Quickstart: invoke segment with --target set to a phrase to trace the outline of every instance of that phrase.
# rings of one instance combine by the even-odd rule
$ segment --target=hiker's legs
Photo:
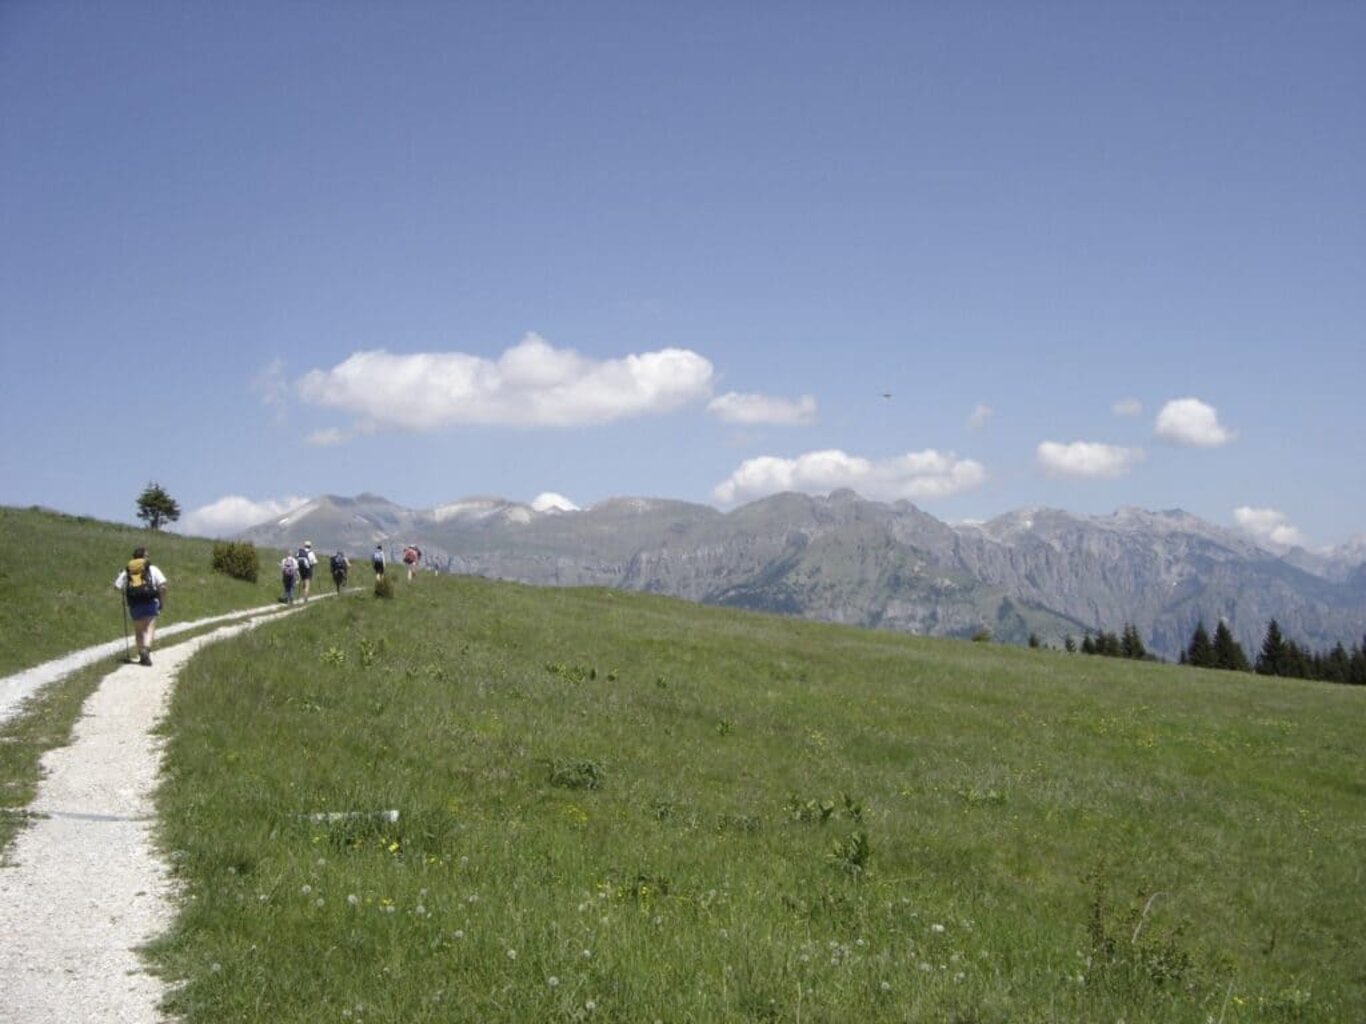
[[[150,650],[153,641],[156,619],[154,617],[133,620],[134,634],[140,662],[150,666]]]

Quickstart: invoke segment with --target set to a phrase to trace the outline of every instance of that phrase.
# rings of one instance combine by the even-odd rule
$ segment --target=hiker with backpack
[[[377,544],[371,556],[372,566],[375,573],[375,581],[378,585],[384,578],[386,562],[382,544]]]
[[[123,592],[128,614],[133,621],[135,641],[139,652],[138,662],[146,667],[152,664],[150,653],[154,635],[156,619],[163,606],[168,581],[160,569],[151,563],[145,547],[140,546],[134,549],[132,558],[115,579],[114,587]]]
[[[304,546],[298,549],[296,556],[302,596],[305,603],[308,601],[313,570],[317,563],[317,556],[313,553],[311,541],[305,541]]]
[[[404,548],[402,559],[407,568],[407,577],[409,581],[413,580],[419,562],[421,558],[421,550],[415,544],[411,544]]]
[[[292,605],[294,601],[294,590],[299,574],[297,558],[287,550],[280,564],[283,592],[281,602]]]
[[[330,559],[330,570],[338,596],[346,584],[349,570],[349,561],[342,550],[338,550]]]

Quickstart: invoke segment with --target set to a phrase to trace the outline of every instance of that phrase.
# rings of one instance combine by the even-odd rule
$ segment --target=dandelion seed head
[[[222,969],[221,963],[217,962],[213,962],[210,967],[211,973],[220,973]]]
[[[462,930],[457,930],[453,933],[453,937],[458,940],[463,940],[465,937],[465,932]]]
[[[319,909],[325,905],[325,901],[323,897],[319,897],[314,900],[314,906]]]
[[[357,895],[353,893],[346,897],[348,905],[355,906],[359,904],[359,899]]]
[[[558,987],[559,983],[558,977],[554,976],[550,976],[547,980],[548,986],[552,988]]]
[[[883,992],[887,992],[891,990],[891,985],[888,981],[884,980],[880,984],[880,990]]]
[[[930,926],[931,933],[940,934],[945,933],[945,927],[943,924],[935,923]]]
[[[301,888],[301,893],[306,896],[312,893],[312,887],[308,884],[304,884]]]
[[[506,954],[509,960],[517,960],[517,950],[509,948],[506,952]]]

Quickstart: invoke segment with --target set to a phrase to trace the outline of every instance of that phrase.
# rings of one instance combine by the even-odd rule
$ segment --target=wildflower
[[[387,914],[392,914],[396,912],[396,907],[391,904],[383,907],[383,911]]]
[[[346,897],[348,905],[355,906],[359,904],[359,899],[357,895],[353,893]]]
[[[584,959],[591,959],[593,954],[592,954],[591,950],[585,948],[582,951],[582,955]]]
[[[465,932],[462,930],[457,930],[453,933],[453,937],[458,940],[463,940],[465,937]]]
[[[324,906],[325,902],[324,898],[318,897],[314,902],[315,908],[320,908]]]
[[[586,1001],[584,1008],[589,1013],[593,1013],[596,1009],[596,1002],[590,999]]]
[[[880,984],[880,990],[885,993],[891,991],[891,984],[884,980]]]
[[[945,932],[945,926],[936,922],[930,926],[930,931],[936,934],[941,934]]]
[[[550,988],[554,988],[558,987],[559,983],[559,978],[555,976],[551,976],[547,979],[547,983]]]
[[[311,885],[305,884],[301,887],[301,893],[306,896],[312,893],[312,889]]]
[[[509,960],[516,960],[517,956],[517,951],[511,948],[507,950],[506,954]]]
[[[217,962],[211,963],[210,969],[211,973],[217,973],[221,972],[222,968],[221,964]]]
[[[425,906],[420,904],[416,906],[414,912],[416,916],[425,916],[426,912]]]
[[[923,972],[931,972],[933,969],[929,963],[923,961],[918,964],[918,969]]]

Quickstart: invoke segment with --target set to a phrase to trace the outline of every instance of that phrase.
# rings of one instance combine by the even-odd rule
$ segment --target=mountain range
[[[1251,656],[1273,616],[1285,635],[1315,650],[1360,642],[1366,629],[1366,536],[1331,552],[1272,552],[1243,535],[1182,512],[1124,508],[1109,516],[1080,516],[1045,508],[1018,510],[981,523],[946,524],[907,502],[879,503],[843,489],[824,498],[792,493],[776,495],[724,512],[708,506],[664,499],[618,498],[581,510],[541,509],[497,498],[472,498],[425,510],[408,509],[375,495],[320,497],[239,535],[267,549],[291,549],[310,539],[321,554],[342,550],[362,564],[379,544],[392,561],[404,544],[417,544],[428,568],[542,585],[592,585],[655,592],[697,601],[918,634],[969,636],[987,628],[1001,642],[1022,643],[1033,633],[1046,644],[1061,646],[1065,637],[1135,625],[1151,652],[1174,660],[1201,619],[1209,629],[1223,619]]]

